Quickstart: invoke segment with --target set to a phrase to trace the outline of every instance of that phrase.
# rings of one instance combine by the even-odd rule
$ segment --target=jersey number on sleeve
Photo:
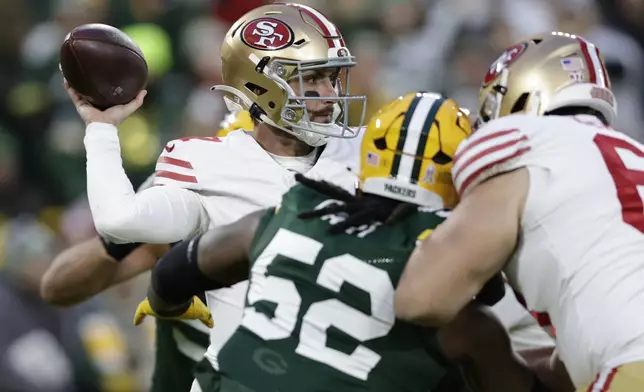
[[[313,265],[323,246],[320,242],[285,229],[280,229],[258,258],[252,268],[248,296],[249,307],[245,309],[241,325],[265,340],[285,339],[291,336],[296,327],[299,316],[302,320],[296,353],[312,360],[323,363],[358,379],[365,380],[381,358],[379,354],[362,345],[358,345],[350,355],[326,346],[326,330],[332,326],[362,342],[387,335],[395,321],[393,306],[394,287],[387,273],[360,260],[349,254],[345,254],[324,260],[316,281],[318,285],[338,293],[345,281],[369,294],[371,306],[371,316],[349,306],[338,299],[329,299],[313,303],[304,314],[300,315],[301,297],[294,283],[288,279],[266,275],[269,265],[280,255],[308,265]],[[272,318],[255,310],[252,305],[259,301],[270,301],[277,305]]]
[[[639,147],[625,140],[613,137],[603,134],[597,134],[593,140],[599,149],[615,184],[618,198],[622,207],[622,216],[624,221],[644,234],[644,151]]]

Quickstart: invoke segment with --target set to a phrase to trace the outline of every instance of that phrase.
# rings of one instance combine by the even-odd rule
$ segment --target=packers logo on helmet
[[[468,117],[454,101],[437,94],[419,92],[400,97],[384,107],[372,117],[363,138],[361,164],[361,188],[363,192],[424,206],[441,208],[454,206],[458,200],[451,176],[452,160],[459,144],[472,132]]]

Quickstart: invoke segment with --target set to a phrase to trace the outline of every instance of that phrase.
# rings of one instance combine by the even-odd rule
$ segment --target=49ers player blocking
[[[449,219],[435,231],[412,256],[400,282],[395,304],[398,317],[428,325],[441,325],[453,318],[493,273],[504,270],[512,286],[522,294],[530,310],[546,313],[557,331],[557,351],[578,391],[644,391],[644,146],[609,127],[616,114],[616,106],[606,71],[597,49],[584,39],[563,33],[552,33],[532,38],[511,48],[491,67],[481,89],[479,118],[484,124],[459,146],[452,173],[461,201]]]

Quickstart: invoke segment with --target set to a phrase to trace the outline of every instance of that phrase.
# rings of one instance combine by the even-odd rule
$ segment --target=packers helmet
[[[479,106],[477,124],[514,113],[529,113],[541,115],[563,107],[576,106],[588,107],[596,110],[604,116],[609,124],[614,121],[617,109],[608,74],[599,51],[594,45],[581,37],[561,32],[552,32],[532,37],[510,47],[492,64],[484,78],[479,94]]]
[[[252,119],[247,111],[239,111],[237,112],[232,112],[228,113],[224,119],[220,124],[220,128],[217,133],[217,136],[221,137],[225,136],[232,131],[243,129],[251,132],[254,128],[254,124]]]
[[[289,3],[274,3],[259,7],[242,16],[227,32],[221,49],[223,85],[212,88],[226,92],[224,99],[231,111],[246,110],[257,120],[294,135],[311,146],[319,146],[325,144],[329,137],[354,138],[364,119],[366,96],[349,95],[349,69],[356,65],[355,59],[350,53],[339,30],[323,14],[308,6]],[[321,96],[304,91],[303,78],[308,73],[326,69],[336,71],[338,75],[334,85],[337,95],[331,96]],[[330,101],[334,103],[333,118],[329,124],[310,121],[305,104],[312,100]],[[360,124],[354,129],[349,128],[349,115],[348,110],[350,101],[362,101],[362,112]],[[297,92],[288,84],[292,80],[299,80],[300,87]]]
[[[471,134],[469,118],[454,101],[434,93],[417,92],[402,96],[382,108],[372,117],[364,134],[361,149],[360,186],[362,192],[429,207],[448,208],[455,206],[459,199],[451,178],[452,161],[458,145]]]

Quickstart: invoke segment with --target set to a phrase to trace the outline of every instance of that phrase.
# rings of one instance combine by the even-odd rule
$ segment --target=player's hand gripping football
[[[102,111],[94,107],[81,98],[65,79],[64,86],[82,120],[88,125],[94,122],[99,122],[111,124],[116,126],[137,110],[142,105],[147,92],[146,90],[140,91],[134,100],[124,105],[117,105]]]
[[[159,315],[154,311],[147,298],[140,303],[137,308],[134,317],[134,325],[138,325],[142,323],[146,316],[151,316],[162,319],[196,320],[200,321],[209,328],[213,328],[214,324],[212,316],[208,308],[199,298],[195,296],[192,301],[188,309],[180,315],[171,317]]]

